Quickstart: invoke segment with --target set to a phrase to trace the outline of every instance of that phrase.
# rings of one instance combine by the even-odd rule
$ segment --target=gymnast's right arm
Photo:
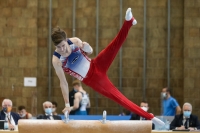
[[[55,56],[53,54],[52,63],[53,65],[57,75],[60,81],[60,85],[63,96],[65,103],[65,109],[64,107],[63,112],[64,114],[67,110],[69,114],[70,110],[69,97],[69,92],[68,83],[65,76],[64,72],[62,68],[62,64],[60,60]]]

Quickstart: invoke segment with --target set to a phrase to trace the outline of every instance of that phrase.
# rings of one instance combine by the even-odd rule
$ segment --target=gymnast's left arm
[[[70,39],[74,44],[80,48],[89,55],[93,53],[93,48],[89,45],[90,44],[86,42],[82,42],[79,38],[75,37]]]

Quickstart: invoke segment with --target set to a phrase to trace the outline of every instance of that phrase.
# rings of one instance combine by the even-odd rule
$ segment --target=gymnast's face
[[[56,47],[56,51],[63,56],[67,55],[65,54],[70,54],[71,53],[71,49],[69,45],[66,40],[63,40],[63,41],[59,43]]]

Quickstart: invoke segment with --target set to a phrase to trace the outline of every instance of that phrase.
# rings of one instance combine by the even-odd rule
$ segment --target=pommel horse
[[[59,120],[27,120],[23,119],[19,120],[18,125],[18,132],[21,133],[70,133],[151,133],[152,127],[152,121],[138,121],[128,120],[108,121],[106,119],[106,113],[104,112],[102,120],[69,120],[65,121]]]

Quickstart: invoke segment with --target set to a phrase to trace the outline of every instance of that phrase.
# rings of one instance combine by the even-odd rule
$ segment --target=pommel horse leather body
[[[151,133],[152,126],[152,122],[150,121],[129,121],[125,120],[115,121],[106,121],[106,123],[104,125],[101,121],[95,120],[71,120],[67,123],[65,123],[61,120],[24,120],[20,119],[18,123],[18,129],[19,133]]]

